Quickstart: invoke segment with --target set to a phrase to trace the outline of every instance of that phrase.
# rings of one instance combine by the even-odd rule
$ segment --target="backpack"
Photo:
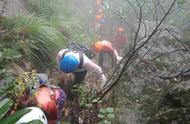
[[[69,44],[68,49],[69,49],[83,53],[90,59],[92,59],[95,55],[95,53],[91,51],[88,47],[79,43],[73,42]]]

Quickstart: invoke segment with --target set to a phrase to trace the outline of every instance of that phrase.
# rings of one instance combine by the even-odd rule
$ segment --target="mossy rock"
[[[181,83],[174,86],[170,89],[169,89],[164,98],[162,102],[162,105],[160,106],[164,106],[167,105],[165,106],[181,107],[190,107],[190,82],[181,82]]]
[[[177,108],[173,108],[166,106],[168,107],[164,107],[159,110],[155,116],[155,120],[159,122],[161,124],[173,124],[171,123],[180,124],[190,124],[190,108],[182,108],[184,107]]]
[[[157,108],[159,108],[154,117],[154,120],[161,124],[174,124],[172,123],[179,124],[190,124],[190,82],[181,82],[181,83],[176,85],[169,89],[165,96],[164,97],[161,101],[159,107]]]

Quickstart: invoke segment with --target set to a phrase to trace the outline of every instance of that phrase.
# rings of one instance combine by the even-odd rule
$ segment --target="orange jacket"
[[[93,49],[97,52],[107,52],[111,54],[115,53],[114,52],[114,48],[113,48],[111,43],[105,40],[101,41],[102,42],[99,41],[95,43],[94,42]]]

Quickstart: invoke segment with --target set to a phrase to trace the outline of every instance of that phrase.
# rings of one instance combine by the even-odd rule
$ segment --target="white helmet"
[[[31,109],[31,111],[30,112],[26,114],[18,120],[15,124],[20,124],[29,122],[33,120],[38,120],[42,121],[43,124],[48,124],[47,118],[46,117],[44,113],[40,108],[36,107],[28,107],[25,109]]]

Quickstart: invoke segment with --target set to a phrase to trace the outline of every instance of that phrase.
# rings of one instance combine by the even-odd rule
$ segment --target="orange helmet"
[[[101,42],[102,46],[111,47],[112,47],[112,45],[109,41],[105,40],[102,40]]]
[[[96,20],[99,20],[103,18],[103,14],[97,14],[96,16]]]
[[[95,42],[92,46],[92,49],[97,52],[101,52],[103,47],[101,42],[99,41]]]
[[[124,29],[122,27],[118,27],[117,30],[117,32],[124,32]]]

